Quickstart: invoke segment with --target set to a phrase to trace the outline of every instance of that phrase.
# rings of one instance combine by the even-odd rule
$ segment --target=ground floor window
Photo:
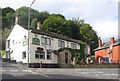
[[[47,50],[47,60],[51,60],[52,58],[52,52],[49,50]]]
[[[25,59],[26,59],[26,51],[22,52],[22,58]]]
[[[45,52],[43,51],[36,50],[35,53],[35,58],[38,59],[45,59]]]

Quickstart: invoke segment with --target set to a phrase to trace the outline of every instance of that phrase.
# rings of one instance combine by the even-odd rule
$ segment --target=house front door
[[[65,63],[68,63],[68,53],[65,53]]]

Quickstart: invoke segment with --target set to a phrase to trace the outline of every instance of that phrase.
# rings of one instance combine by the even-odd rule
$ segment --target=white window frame
[[[77,49],[77,44],[75,43],[71,43],[71,48],[73,49]]]
[[[65,41],[61,40],[58,40],[58,47],[63,48],[65,47]]]
[[[22,54],[22,59],[26,59],[26,51],[23,51]],[[25,57],[24,55],[25,52]]]

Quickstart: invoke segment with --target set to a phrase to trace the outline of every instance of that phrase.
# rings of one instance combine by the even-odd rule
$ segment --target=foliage
[[[37,26],[37,20],[38,19],[34,18],[31,23],[31,28],[35,29]]]
[[[24,7],[21,7],[18,9],[16,11],[20,17],[20,20],[19,24],[24,27],[27,27],[28,25],[28,15],[29,7],[22,6]],[[38,18],[39,16],[39,11],[32,9],[30,9],[30,14],[31,12],[30,17],[30,22],[31,24],[31,20],[35,19],[33,18]]]
[[[3,32],[2,30],[2,47],[3,51],[5,48],[5,44],[6,40],[9,35],[11,31],[11,29],[5,28]]]
[[[10,12],[14,13],[15,12],[14,9],[13,9],[9,7],[5,7],[7,8],[3,8],[2,11],[2,17],[5,17],[7,13],[11,13]]]
[[[44,20],[46,20],[49,16],[50,15],[49,12],[45,11],[44,12],[40,12],[38,19],[38,21],[40,21],[43,25]]]
[[[58,16],[62,18],[62,19],[66,19],[65,18],[63,15],[59,14],[52,14],[48,17],[58,17]]]
[[[49,17],[44,21],[43,26],[43,30],[48,30],[46,31],[54,32],[60,34],[65,35],[69,37],[71,37],[71,29],[68,25],[66,20],[59,16],[54,15]]]
[[[6,53],[6,51],[4,50],[0,50],[0,52],[2,56],[3,57]]]
[[[2,28],[4,31],[4,28],[11,28],[11,25],[13,25],[15,15],[13,14],[15,14],[15,10],[9,7],[5,7],[7,8],[3,8],[2,11]]]

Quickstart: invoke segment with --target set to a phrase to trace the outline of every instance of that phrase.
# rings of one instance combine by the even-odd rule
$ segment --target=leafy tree
[[[71,29],[71,33],[72,33],[71,37],[74,39],[79,39],[77,40],[81,39],[81,36],[79,32],[80,30],[80,24],[77,22],[70,20],[68,20],[68,25]]]
[[[8,25],[7,23],[8,27],[12,27],[10,26],[14,25],[15,19],[15,13],[11,12],[9,13],[7,13],[6,16],[7,21]]]
[[[2,11],[2,17],[6,16],[7,13],[11,13],[9,12],[15,13],[15,10],[9,7],[5,7],[7,8],[3,8]]]
[[[89,45],[90,45],[92,53],[93,55],[93,51],[92,50],[96,48],[98,43],[97,44],[98,38],[98,37],[96,33],[89,24],[85,23],[83,23],[80,28],[80,34],[83,35],[84,40],[83,41],[87,43]]]
[[[20,20],[19,24],[24,27],[27,27],[28,25],[28,13],[29,7],[28,7],[22,6],[24,7],[21,7],[15,11],[18,13],[18,14],[20,18]],[[39,16],[39,11],[32,9],[30,9],[30,24],[31,22],[34,18],[38,18]]]
[[[11,29],[5,28],[3,32],[2,30],[2,49],[5,50],[5,44],[6,40],[9,35],[11,31]]]
[[[35,29],[37,25],[37,20],[38,19],[34,18],[31,23],[31,28]]]
[[[92,30],[92,27],[88,24],[85,23],[81,25],[80,30],[80,34],[82,34],[84,39],[87,43],[93,39],[94,35],[94,30]]]
[[[44,20],[48,18],[50,14],[48,13],[50,12],[45,11],[44,12],[40,12],[38,19],[38,21],[40,21],[43,25]]]
[[[53,15],[49,17],[44,21],[43,25],[43,29],[48,31],[53,32],[60,34],[65,35],[69,37],[71,37],[71,29],[68,25],[66,20],[59,16],[55,16]]]
[[[11,28],[11,25],[13,25],[14,19],[15,15],[14,17],[15,12],[14,9],[13,9],[9,7],[5,7],[7,8],[3,8],[2,11],[2,28],[4,31],[4,28]]]
[[[57,17],[58,17],[58,16],[64,19],[66,18],[62,15],[60,14],[51,14],[50,17],[54,17],[52,16]]]

